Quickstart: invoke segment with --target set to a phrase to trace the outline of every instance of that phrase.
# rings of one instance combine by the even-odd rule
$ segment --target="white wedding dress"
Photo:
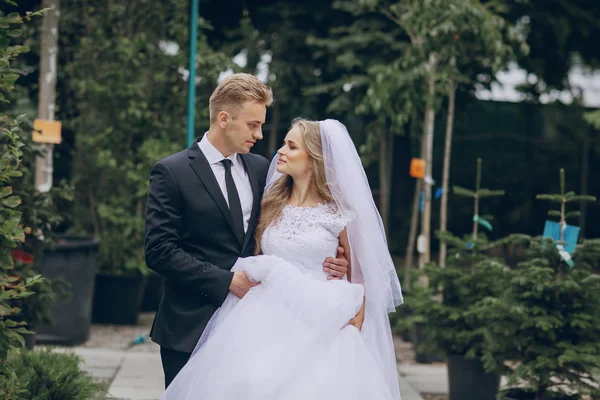
[[[333,202],[315,207],[284,206],[279,222],[267,228],[262,239],[263,255],[238,260],[233,270],[245,270],[250,280],[263,282],[254,288],[241,300],[230,293],[223,305],[212,318],[190,359],[160,399],[179,400],[399,400],[398,387],[389,387],[374,356],[363,339],[363,333],[346,323],[360,310],[363,299],[363,287],[343,280],[328,280],[322,265],[326,257],[335,256],[338,245],[338,237],[346,222]]]

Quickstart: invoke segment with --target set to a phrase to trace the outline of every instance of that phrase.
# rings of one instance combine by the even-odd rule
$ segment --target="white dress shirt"
[[[249,178],[242,161],[237,152],[225,158],[210,142],[206,133],[198,144],[210,165],[224,197],[228,205],[229,205],[225,176],[225,168],[221,162],[226,158],[232,161],[231,173],[239,195],[243,216],[244,232],[247,231],[252,210],[253,204],[253,194]]]

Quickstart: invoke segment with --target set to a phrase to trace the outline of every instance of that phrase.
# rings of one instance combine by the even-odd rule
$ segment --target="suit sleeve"
[[[222,269],[215,265],[198,259],[185,252],[180,246],[183,221],[181,201],[175,178],[169,167],[162,162],[158,162],[152,167],[147,204],[145,226],[145,257],[147,266],[166,278],[195,288],[212,303],[217,306],[221,306],[227,296],[230,284],[233,278],[233,272]]]

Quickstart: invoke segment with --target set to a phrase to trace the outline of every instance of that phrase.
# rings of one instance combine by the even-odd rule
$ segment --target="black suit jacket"
[[[165,290],[156,314],[151,332],[152,340],[169,349],[191,353],[211,316],[226,298],[233,274],[230,270],[238,258],[252,255],[255,246],[254,235],[269,164],[265,157],[249,153],[240,156],[249,177],[253,194],[253,206],[250,221],[244,241],[240,243],[234,234],[230,211],[216,179],[206,158],[198,146],[197,140],[190,148],[170,156],[156,163],[152,168],[147,203],[145,235],[145,255],[147,266],[166,278]]]

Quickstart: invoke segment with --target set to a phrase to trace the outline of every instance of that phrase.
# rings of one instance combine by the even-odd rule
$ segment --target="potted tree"
[[[420,344],[414,343],[422,349],[442,353],[447,357],[450,400],[476,400],[495,399],[499,389],[500,376],[503,370],[504,353],[490,351],[490,343],[503,340],[505,333],[501,326],[492,323],[490,310],[485,305],[489,298],[496,299],[501,296],[510,276],[510,270],[501,259],[493,256],[491,250],[502,242],[489,242],[486,236],[478,231],[481,225],[491,230],[490,217],[483,218],[479,216],[480,199],[504,195],[502,190],[492,190],[481,187],[482,160],[478,158],[476,167],[475,190],[455,186],[453,190],[456,195],[472,198],[474,203],[473,232],[462,238],[447,232],[436,232],[437,237],[449,247],[445,268],[433,263],[426,266],[420,280],[419,289],[413,286],[411,292],[413,315],[408,319],[408,323],[420,323],[425,334]]]
[[[598,243],[583,243],[573,255],[574,267],[569,267],[561,257],[552,240],[533,237],[526,253],[527,259],[518,265],[506,295],[506,301],[497,304],[498,323],[503,325],[511,337],[509,357],[514,363],[508,376],[510,388],[503,393],[505,399],[524,400],[580,400],[586,394],[596,398],[600,395],[594,377],[600,367],[600,328],[596,322],[597,316],[600,311],[600,280],[592,267],[578,253],[588,252],[587,246],[598,248]]]
[[[600,313],[600,278],[598,274],[598,264],[600,260],[600,244],[598,240],[585,240],[580,244],[570,243],[565,236],[567,218],[579,216],[577,211],[567,211],[567,205],[584,201],[595,201],[594,196],[579,196],[572,192],[565,193],[565,173],[560,169],[560,194],[538,195],[538,199],[549,200],[560,204],[560,210],[548,212],[552,216],[558,216],[560,229],[557,237],[538,237],[529,239],[524,261],[518,263],[506,292],[504,301],[495,303],[495,314],[510,336],[511,340],[508,355],[514,361],[509,376],[509,382],[513,387],[504,393],[505,399],[530,400],[570,399],[599,398],[600,392],[595,377],[600,368],[600,326],[597,322],[597,317]],[[576,249],[570,254],[572,248]]]
[[[426,265],[423,275],[428,281],[426,287],[422,282],[411,289],[413,313],[408,322],[420,321],[426,333],[419,345],[425,351],[445,354],[448,364],[449,400],[495,400],[499,389],[500,377],[504,370],[505,353],[495,348],[495,342],[506,342],[506,333],[502,326],[494,322],[494,301],[500,298],[510,277],[510,270],[500,258],[492,257],[485,252],[497,243],[489,243],[484,235],[479,235],[475,242],[470,234],[462,239],[448,232],[437,232],[438,237],[446,241],[449,247],[449,251],[445,269],[434,263]]]

